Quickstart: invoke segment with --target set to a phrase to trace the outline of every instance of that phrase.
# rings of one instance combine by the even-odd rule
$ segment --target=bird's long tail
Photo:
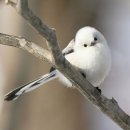
[[[15,100],[16,99],[23,94],[31,91],[48,82],[49,81],[53,80],[53,79],[57,78],[57,74],[55,69],[54,71],[51,72],[45,75],[44,75],[38,79],[35,80],[27,84],[17,88],[10,92],[6,94],[4,99],[8,101]]]

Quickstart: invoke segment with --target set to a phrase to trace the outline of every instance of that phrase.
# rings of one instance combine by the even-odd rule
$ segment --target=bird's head
[[[78,47],[83,48],[87,48],[94,47],[98,46],[97,47],[101,45],[107,45],[106,41],[104,37],[99,31],[92,27],[88,26],[87,26],[85,27],[84,27],[77,31],[79,32],[76,33],[75,40],[75,48],[80,48]]]

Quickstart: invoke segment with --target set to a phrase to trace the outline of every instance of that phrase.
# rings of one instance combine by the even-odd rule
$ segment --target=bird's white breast
[[[72,53],[68,55],[66,55],[66,59],[73,65],[81,70],[83,70],[84,73],[85,71],[86,77],[89,81],[91,83],[95,86],[99,86],[104,79],[108,73],[110,66],[110,59],[111,61],[110,56],[109,49],[107,48],[106,50],[106,46],[104,49],[104,46],[101,46],[101,48],[97,47],[89,47],[89,49],[85,50],[87,49],[80,49],[79,51]]]

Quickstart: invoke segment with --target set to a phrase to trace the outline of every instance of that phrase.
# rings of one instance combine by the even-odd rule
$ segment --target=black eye
[[[94,37],[94,41],[97,41],[98,40],[97,37]]]
[[[84,47],[87,47],[87,44],[84,44]]]

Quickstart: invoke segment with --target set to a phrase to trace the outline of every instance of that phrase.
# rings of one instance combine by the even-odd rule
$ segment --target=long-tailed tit
[[[87,26],[82,28],[76,33],[76,34],[75,38],[71,40],[71,41],[68,45],[63,51],[63,54],[68,61],[79,70],[82,74],[92,85],[96,87],[100,85],[101,84],[108,73],[110,68],[111,62],[111,57],[109,48],[106,41],[104,37],[99,31],[92,27]],[[56,69],[52,67],[49,73],[45,75],[44,75],[37,79],[33,81],[10,92],[6,95],[5,96],[5,100],[10,101],[10,100],[14,100],[16,99],[23,94],[33,90],[46,83],[56,78],[57,78],[68,87],[72,87],[73,86],[71,82],[60,72]]]

